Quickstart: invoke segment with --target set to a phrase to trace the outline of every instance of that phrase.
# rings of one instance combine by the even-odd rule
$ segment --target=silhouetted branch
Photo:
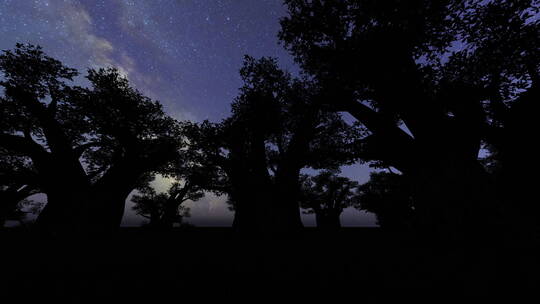
[[[6,149],[29,156],[33,157],[37,157],[41,158],[47,155],[47,151],[41,146],[28,138],[10,134],[0,134],[0,145]]]
[[[96,147],[101,145],[101,142],[90,142],[78,146],[74,148],[74,153],[77,158],[79,158],[88,148],[92,147]]]

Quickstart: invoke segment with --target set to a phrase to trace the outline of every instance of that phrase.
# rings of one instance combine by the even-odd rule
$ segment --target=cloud
[[[28,8],[30,11],[35,24],[49,27],[48,32],[53,32],[56,34],[53,40],[46,41],[46,43],[55,43],[50,47],[60,52],[63,56],[75,61],[77,65],[86,64],[83,68],[98,68],[112,66],[117,67],[122,74],[126,76],[135,71],[135,65],[134,60],[124,53],[119,52],[112,41],[100,36],[94,31],[95,23],[91,15],[79,1],[54,1],[46,2],[46,5],[38,5]],[[37,32],[41,31],[38,26]]]
[[[199,122],[199,119],[192,113],[184,110],[180,110],[176,109],[178,107],[174,105],[171,107],[166,107],[166,111],[168,115],[175,119],[180,121],[184,121]]]
[[[88,54],[88,62],[91,68],[99,68],[113,66],[117,68],[123,76],[128,77],[135,71],[135,61],[125,53],[121,53],[118,60],[115,59],[115,48],[112,42],[102,37],[100,37],[93,32],[93,21],[86,9],[79,4],[74,2],[64,2],[60,10],[64,18],[67,33],[72,43],[78,46],[78,50]]]
[[[125,34],[123,40],[138,39],[137,48],[126,48],[125,42],[101,36],[97,30],[103,21],[99,19],[94,20],[85,6],[78,1],[52,1],[49,5],[33,11],[36,19],[49,20],[60,41],[62,57],[74,58],[79,68],[94,68],[115,67],[125,77],[130,80],[133,86],[149,97],[162,102],[167,112],[177,119],[182,119],[196,120],[193,114],[181,108],[178,102],[179,95],[176,89],[177,86],[171,86],[171,81],[161,78],[169,73],[158,69],[154,70],[154,66],[164,67],[160,63],[165,57],[147,36],[149,35],[137,35],[137,30],[125,26],[125,17],[139,10],[132,10],[136,3],[129,5],[123,2],[119,2],[120,11],[117,22],[108,21],[105,25],[109,27],[119,23],[121,32]],[[145,66],[140,67],[139,63],[144,65],[146,61],[137,62],[136,52],[145,52],[153,62],[151,70],[145,70]],[[131,16],[140,24],[140,14]]]

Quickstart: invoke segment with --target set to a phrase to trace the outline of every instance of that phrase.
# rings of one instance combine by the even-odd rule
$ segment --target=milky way
[[[276,36],[279,29],[279,19],[286,12],[280,0],[234,0],[226,1],[204,0],[85,0],[77,1],[65,0],[0,0],[0,49],[12,49],[17,42],[37,44],[42,46],[47,54],[84,73],[87,68],[114,66],[127,76],[133,85],[146,95],[163,103],[167,112],[175,118],[199,121],[206,119],[217,121],[229,115],[229,105],[242,83],[238,74],[244,53],[255,57],[270,56],[278,58],[281,67],[292,72],[297,71],[292,59],[278,43]],[[207,198],[192,207],[194,217],[207,218],[225,217],[229,222],[230,216],[221,199]],[[365,181],[367,170],[357,166],[344,170],[345,175]],[[85,81],[81,76],[76,82],[84,85]]]
[[[285,68],[292,68],[292,60],[277,43],[276,34],[279,28],[278,19],[285,11],[279,1],[246,0],[242,1],[162,1],[158,0],[138,1],[72,1],[52,0],[48,1],[0,0],[1,49],[13,48],[15,42],[26,42],[42,45],[47,53],[60,59],[70,66],[83,70],[89,67],[114,65],[124,72],[138,89],[165,104],[169,113],[178,117],[196,120],[207,119],[216,120],[228,115],[228,105],[241,83],[237,73],[244,54],[278,57]]]

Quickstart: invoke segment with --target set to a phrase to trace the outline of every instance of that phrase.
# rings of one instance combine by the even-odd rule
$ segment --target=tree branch
[[[387,150],[385,153],[396,154],[399,164],[393,165],[401,171],[405,168],[412,166],[410,157],[413,153],[414,139],[392,122],[386,119],[381,115],[368,107],[358,102],[350,102],[347,107],[347,111],[367,128],[372,132],[371,138],[376,138],[379,146]]]
[[[55,95],[51,93],[51,98],[52,98],[51,102],[47,107],[47,109],[50,114],[50,115],[54,117],[56,115],[58,103],[58,99]]]
[[[8,150],[28,156],[32,157],[41,158],[49,154],[42,146],[41,146],[26,136],[24,137],[19,136],[10,134],[0,133],[0,146]]]
[[[77,158],[79,158],[88,148],[98,146],[102,144],[99,142],[90,142],[88,143],[82,144],[74,148],[74,153]]]
[[[6,89],[6,93],[14,98],[18,99],[38,121],[39,121],[44,134],[51,151],[57,151],[63,154],[69,154],[71,151],[71,144],[69,140],[65,135],[60,124],[59,124],[49,112],[47,107],[43,104],[32,94],[18,88],[8,87]]]

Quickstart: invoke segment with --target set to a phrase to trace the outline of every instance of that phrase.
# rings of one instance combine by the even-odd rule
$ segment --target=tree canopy
[[[415,222],[415,209],[411,185],[405,176],[393,173],[385,172],[375,172],[370,174],[370,180],[357,188],[354,205],[357,209],[366,211],[375,214],[377,219],[377,224],[384,229],[394,231],[411,231]]]
[[[133,210],[139,215],[149,220],[148,225],[153,228],[170,229],[176,224],[183,224],[183,219],[190,216],[189,208],[181,205],[188,200],[196,201],[204,196],[204,192],[202,190],[177,183],[173,183],[166,193],[157,193],[152,187],[148,186],[138,189],[140,193],[132,196],[132,202],[134,203]]]
[[[349,206],[355,182],[334,175],[341,166],[361,162],[400,173],[374,173],[368,183],[358,187],[359,208],[375,211],[382,226],[399,226],[413,218],[413,226],[432,238],[454,240],[496,239],[503,234],[501,223],[510,222],[515,231],[537,231],[540,207],[527,198],[535,195],[533,180],[527,177],[527,167],[535,161],[530,136],[535,128],[534,103],[540,96],[540,4],[539,0],[443,1],[413,0],[284,0],[288,13],[281,21],[280,40],[302,69],[297,78],[280,68],[276,58],[246,56],[240,74],[243,83],[231,105],[231,115],[219,122],[178,122],[165,113],[160,103],[147,97],[130,85],[129,80],[114,68],[89,69],[86,74],[87,87],[73,85],[80,73],[45,54],[38,46],[18,44],[0,55],[0,87],[0,184],[3,197],[2,216],[13,211],[24,198],[39,191],[47,195],[47,203],[37,222],[49,231],[89,230],[110,232],[119,225],[129,193],[138,187],[143,196],[137,196],[142,214],[155,212],[143,206],[153,200],[161,211],[160,220],[171,226],[185,197],[199,198],[206,190],[227,195],[235,214],[234,227],[242,231],[289,232],[301,229],[300,206],[308,192],[315,211],[331,200]],[[166,196],[146,188],[148,179],[158,173],[177,181]],[[323,172],[307,179],[301,173],[306,167]],[[345,111],[356,120],[353,124],[342,118]],[[334,204],[336,215],[342,210]]]
[[[365,142],[364,157],[395,167],[410,176],[418,209],[427,217],[422,220],[426,231],[434,231],[449,238],[471,237],[478,228],[497,226],[501,202],[494,197],[493,179],[478,160],[479,151],[484,144],[489,144],[501,158],[500,184],[499,189],[505,189],[505,205],[509,206],[515,193],[524,193],[530,188],[523,178],[524,158],[517,156],[526,151],[524,135],[532,128],[532,100],[538,98],[537,82],[540,64],[538,1],[461,1],[457,0],[437,1],[371,1],[315,1],[285,0],[290,14],[282,19],[281,40],[305,71],[330,93],[329,104],[336,110],[347,111],[369,130],[370,135]],[[498,233],[496,228],[481,234]]]
[[[364,134],[363,129],[356,125],[350,125],[343,121],[340,115],[326,110],[318,106],[320,93],[319,88],[307,79],[296,79],[279,68],[275,59],[246,57],[243,68],[239,71],[245,83],[232,105],[232,115],[218,124],[206,122],[196,126],[196,136],[191,140],[195,147],[207,155],[207,159],[220,169],[223,177],[221,186],[225,186],[225,192],[228,193],[235,212],[235,225],[248,230],[261,225],[279,230],[293,230],[301,225],[299,209],[300,173],[301,168],[337,168],[341,165],[353,163],[357,158],[355,148]]]
[[[358,182],[349,179],[349,178],[338,175],[339,171],[335,171],[325,170],[314,176],[304,176],[302,184],[301,207],[307,210],[306,213],[315,213],[317,226],[324,229],[335,229],[341,227],[340,216],[343,210],[354,205],[356,201],[356,189],[359,185]]]
[[[128,80],[113,68],[88,71],[87,78],[91,85],[90,89],[76,86],[70,83],[79,73],[75,70],[67,67],[57,60],[45,55],[40,47],[18,44],[15,50],[4,51],[0,58],[0,70],[3,74],[2,86],[4,93],[0,100],[0,107],[2,113],[0,143],[2,149],[25,160],[29,168],[36,174],[37,186],[47,197],[48,201],[38,220],[44,228],[66,231],[67,227],[90,227],[94,230],[110,230],[119,225],[124,209],[124,200],[136,186],[138,181],[145,173],[157,169],[174,156],[183,143],[181,139],[179,123],[165,114],[160,104],[146,97],[130,86]]]

